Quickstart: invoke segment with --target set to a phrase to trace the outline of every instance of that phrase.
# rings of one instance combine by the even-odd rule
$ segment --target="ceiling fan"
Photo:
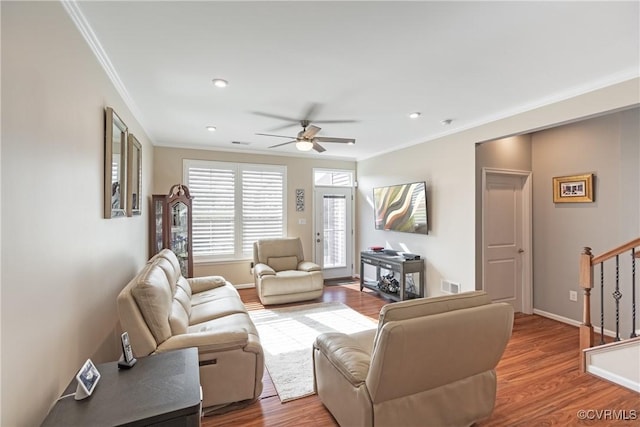
[[[256,133],[256,135],[277,137],[284,138],[293,139],[289,141],[268,147],[269,148],[274,148],[293,143],[296,143],[296,148],[301,151],[308,151],[312,149],[320,153],[321,153],[327,150],[319,144],[319,142],[330,143],[344,143],[352,145],[355,144],[355,139],[351,138],[323,137],[315,135],[322,129],[310,124],[309,120],[301,120],[300,123],[303,129],[295,136],[290,136],[260,133]]]
[[[317,103],[309,103],[301,118],[295,118],[276,114],[254,111],[253,114],[265,117],[272,118],[284,121],[288,123],[269,129],[269,131],[276,131],[288,128],[296,125],[304,121],[311,124],[311,122],[319,124],[324,123],[354,123],[358,120],[320,120],[316,119],[321,108],[321,104]]]

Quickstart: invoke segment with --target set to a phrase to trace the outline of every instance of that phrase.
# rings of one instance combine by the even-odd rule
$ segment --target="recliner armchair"
[[[254,277],[256,290],[262,305],[287,303],[314,299],[319,297],[323,294],[324,280],[320,266],[304,259],[302,244],[300,238],[276,238],[272,239],[262,239],[255,242],[253,247],[254,267]]]
[[[341,426],[468,426],[491,415],[495,404],[497,384],[495,369],[511,335],[513,320],[513,308],[507,303],[492,303],[486,293],[478,291],[449,296],[417,299],[384,305],[380,313],[378,329],[354,334],[326,333],[317,337],[313,347],[315,389],[321,400]]]

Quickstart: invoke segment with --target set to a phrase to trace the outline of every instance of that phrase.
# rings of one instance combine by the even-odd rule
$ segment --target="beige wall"
[[[640,236],[640,200],[637,189],[640,182],[640,110],[636,108],[631,110],[616,113],[532,134],[533,172],[534,286],[534,308],[574,320],[581,320],[581,303],[569,301],[569,290],[578,291],[578,259],[583,247],[590,246],[597,255]],[[553,204],[551,183],[553,177],[594,172],[595,203]],[[621,257],[621,282],[623,297],[623,322],[630,318],[630,263],[628,257]],[[613,328],[613,313],[612,298],[607,297],[607,316],[606,327]],[[599,291],[594,291],[594,306],[599,307]],[[608,265],[607,269],[612,280],[614,265]],[[612,287],[605,291],[607,296],[614,292]]]
[[[305,258],[311,259],[313,254],[313,168],[326,168],[355,170],[357,164],[353,161],[264,155],[231,152],[155,147],[153,190],[154,194],[166,194],[172,185],[183,181],[183,160],[185,159],[283,165],[287,167],[287,236],[301,236]],[[201,264],[194,264],[194,276],[221,275],[236,285],[253,284],[253,277],[250,271],[250,260]],[[297,212],[295,204],[295,190],[300,188],[305,189],[305,212]],[[304,219],[307,224],[299,225],[299,219]]]
[[[33,426],[41,423],[49,409],[86,359],[91,358],[97,363],[116,359],[119,355],[116,295],[146,260],[148,216],[105,220],[103,214],[104,106],[112,106],[143,145],[143,194],[150,194],[153,148],[144,132],[128,110],[59,2],[2,2],[1,42],[2,68],[2,254],[1,299],[2,357],[2,426]]]
[[[636,78],[582,95],[443,137],[414,146],[358,162],[357,237],[357,247],[361,249],[374,245],[383,245],[396,249],[406,248],[423,256],[426,260],[427,296],[438,295],[442,278],[461,283],[462,291],[475,290],[475,235],[476,214],[475,203],[476,186],[475,167],[475,147],[476,143],[522,134],[610,111],[635,105],[640,102],[639,79]],[[393,184],[426,179],[428,191],[429,236],[379,231],[374,229],[371,202],[372,187]]]

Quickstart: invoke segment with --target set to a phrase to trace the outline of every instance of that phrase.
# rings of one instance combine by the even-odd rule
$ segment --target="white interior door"
[[[525,188],[527,176],[515,174],[485,173],[483,199],[483,289],[488,293],[492,300],[510,303],[516,312],[531,313],[530,289],[531,283],[524,271],[529,271],[530,249],[531,245],[527,221],[530,216],[524,210],[531,208],[526,198],[529,188]]]
[[[353,269],[352,258],[353,251],[352,246],[353,237],[352,216],[352,187],[315,187],[315,222],[314,227],[315,249],[315,262],[321,266],[325,279],[351,277]]]

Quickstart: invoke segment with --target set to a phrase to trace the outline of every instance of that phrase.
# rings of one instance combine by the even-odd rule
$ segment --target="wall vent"
[[[441,282],[441,290],[443,293],[450,294],[456,294],[460,293],[460,284],[458,283],[442,279]]]

